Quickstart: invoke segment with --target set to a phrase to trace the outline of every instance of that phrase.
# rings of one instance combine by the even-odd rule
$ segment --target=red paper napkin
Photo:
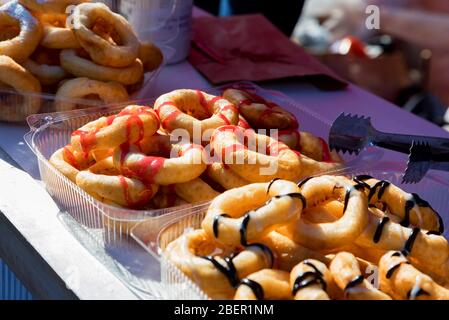
[[[317,78],[334,86],[341,87],[346,86],[346,82],[329,69],[307,53],[283,34],[262,15],[257,14],[221,18],[213,17],[200,17],[194,18],[193,29],[192,48],[189,59],[192,65],[214,84],[240,80],[257,81],[270,80],[291,77],[310,77]]]

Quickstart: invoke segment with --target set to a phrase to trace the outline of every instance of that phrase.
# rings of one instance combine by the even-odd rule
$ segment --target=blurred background
[[[261,12],[284,33],[344,78],[390,101],[398,106],[416,114],[448,130],[449,117],[446,113],[449,100],[449,44],[445,37],[449,32],[449,1],[435,0],[301,0],[280,1],[259,0],[195,0],[195,5],[215,15],[222,16],[257,12]]]

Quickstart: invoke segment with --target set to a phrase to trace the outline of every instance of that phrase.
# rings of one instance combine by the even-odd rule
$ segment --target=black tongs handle
[[[449,139],[437,137],[418,136],[414,135],[398,134],[384,133],[376,130],[373,134],[372,144],[376,146],[396,151],[403,153],[408,154],[413,143],[413,141],[420,141],[428,143],[431,147],[432,160],[441,161],[449,161]]]

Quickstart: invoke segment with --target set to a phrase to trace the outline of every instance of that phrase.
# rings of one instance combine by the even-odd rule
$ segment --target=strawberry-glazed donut
[[[279,178],[298,182],[301,178],[322,172],[334,170],[339,167],[339,163],[331,163],[319,162],[302,155],[292,150],[285,145],[270,137],[258,134],[251,130],[246,130],[237,126],[223,126],[215,130],[211,138],[211,146],[214,154],[221,158],[221,162],[227,165],[230,169],[243,178],[251,182],[267,182],[275,178]]]
[[[60,172],[69,179],[74,182],[76,181],[76,177],[80,170],[86,169],[89,165],[89,161],[85,159],[83,155],[78,152],[74,151],[70,144],[53,153],[53,154],[48,161]]]
[[[335,162],[340,163],[343,161],[335,151],[330,151],[328,145],[324,139],[316,136],[308,132],[300,132],[296,130],[282,130],[278,132],[278,140],[282,142],[292,149],[300,152],[307,157],[317,161],[324,162]]]
[[[42,36],[42,30],[40,22],[24,7],[16,1],[10,1],[0,7],[0,29],[7,25],[16,24],[16,23],[20,25],[20,30],[19,34],[11,39],[0,41],[0,55],[8,56],[20,63],[26,60],[33,52],[37,48]]]
[[[101,200],[105,199],[124,207],[134,208],[146,205],[158,190],[158,184],[152,184],[144,183],[139,180],[121,176],[114,176],[95,174],[89,171],[80,171],[76,177],[76,184],[85,191],[97,199]]]
[[[115,167],[113,162],[113,158],[114,157],[110,156],[108,157],[96,162],[88,168],[88,172],[89,171],[96,174],[111,175],[120,175],[120,173]]]
[[[239,111],[248,122],[253,129],[280,129],[278,130],[295,129],[299,126],[296,117],[291,113],[272,102],[267,101],[261,97],[247,91],[235,89],[228,89],[223,92],[223,97],[238,107]]]
[[[232,189],[225,192],[215,198],[209,207],[205,218],[202,223],[202,227],[211,238],[215,238],[221,243],[232,246],[245,245],[259,239],[279,226],[295,220],[299,217],[306,204],[304,197],[299,192],[299,188],[292,182],[277,179],[267,183],[260,183],[252,184],[239,188]]]
[[[229,248],[221,246],[212,239],[202,230],[195,230],[184,234],[169,244],[164,251],[164,255],[176,266],[182,271],[213,299],[228,299],[232,298],[235,292],[235,287],[239,284],[240,280],[259,270],[272,267],[273,258],[270,250],[264,246],[256,244],[248,246],[242,251],[238,252],[232,252]]]
[[[179,143],[171,145],[170,154],[166,155],[147,155],[139,150],[138,146],[127,144],[123,144],[114,151],[114,165],[124,176],[140,179],[149,183],[156,183],[162,185],[168,185],[187,182],[199,177],[206,170],[206,155],[203,147],[190,143]]]
[[[221,97],[208,94],[198,90],[180,89],[163,95],[158,98],[155,103],[154,108],[160,116],[162,128],[168,132],[171,132],[176,129],[183,129],[187,131],[191,138],[194,137],[194,128],[202,134],[209,129],[214,129],[224,125],[236,125],[239,120],[239,115],[237,109],[232,103]]]
[[[74,149],[79,152],[84,152],[88,156],[90,152],[96,149],[110,149],[126,143],[134,144],[140,142],[144,137],[153,135],[159,129],[159,119],[156,113],[151,108],[144,106],[132,105],[124,108],[119,114],[107,117],[103,117],[84,126],[72,133],[71,142]]]

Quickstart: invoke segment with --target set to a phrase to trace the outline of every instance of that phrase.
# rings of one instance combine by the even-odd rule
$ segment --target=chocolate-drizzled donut
[[[330,265],[330,271],[335,282],[343,291],[346,299],[355,300],[391,300],[391,298],[386,294],[377,289],[368,281],[363,277],[356,257],[350,253],[346,252],[339,252],[333,259]]]
[[[270,269],[264,269],[251,274],[242,280],[241,280],[237,288],[234,298],[234,300],[285,300],[291,298],[291,293],[289,287],[289,273],[280,270]]]
[[[246,245],[259,239],[277,227],[288,222],[295,220],[300,216],[302,209],[305,205],[305,199],[299,192],[299,188],[292,182],[281,180],[274,180],[269,183],[257,183],[226,191],[213,200],[202,223],[202,227],[209,236],[224,244],[233,246]]]
[[[404,254],[398,251],[388,251],[381,259],[379,263],[380,288],[395,299],[408,300],[449,300],[449,290],[439,285],[429,276],[416,269],[408,260]]]
[[[327,291],[328,289],[328,284],[332,281],[332,277],[328,269],[325,264],[317,260],[307,259],[298,264],[291,270],[290,277],[290,288],[295,300],[329,300],[330,298]]]
[[[301,192],[306,200],[307,205],[306,208],[312,208],[330,200],[338,200],[344,202],[343,215],[338,220],[328,223],[306,223],[303,219],[299,219],[283,228],[279,231],[288,236],[294,241],[300,244],[316,250],[320,250],[336,248],[352,243],[363,231],[368,221],[368,217],[367,198],[359,186],[354,186],[350,180],[344,177],[330,176],[326,175],[309,179],[300,183]]]
[[[202,230],[194,230],[183,235],[169,244],[165,250],[165,256],[191,279],[212,298],[217,299],[228,299],[233,297],[236,287],[239,286],[240,280],[245,278],[255,272],[267,268],[271,268],[273,263],[271,251],[265,246],[256,244],[245,247],[243,251],[236,252],[229,248],[222,246],[211,238]]]
[[[422,199],[415,193],[408,193],[386,180],[378,180],[366,175],[354,177],[354,181],[359,184],[361,183],[367,187],[366,190],[370,206],[374,206],[388,213],[389,217],[400,223],[404,227],[414,226],[435,233],[442,234],[444,231],[444,225],[441,216],[431,206],[428,202]]]

